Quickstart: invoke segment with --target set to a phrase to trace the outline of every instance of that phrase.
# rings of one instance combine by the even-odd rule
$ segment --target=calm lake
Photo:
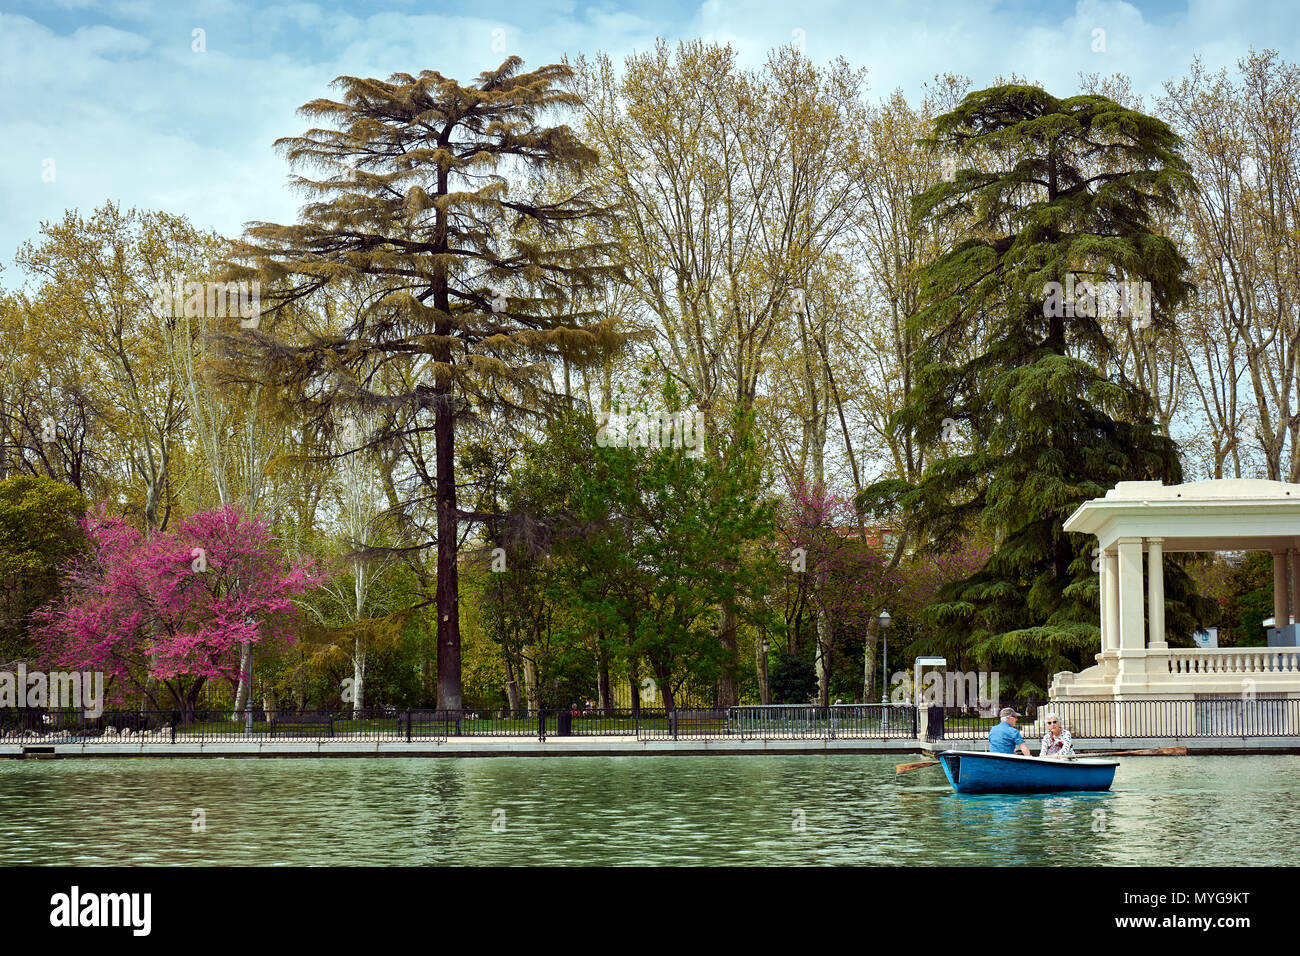
[[[116,759],[0,760],[0,864],[513,865],[837,864],[1134,866],[1139,865],[1293,865],[1300,861],[1300,756],[1243,756],[1123,759],[1111,793],[1037,796],[966,796],[953,793],[937,767],[896,776],[894,765],[921,757],[887,756],[270,759]],[[202,809],[205,831],[195,832],[196,810]]]

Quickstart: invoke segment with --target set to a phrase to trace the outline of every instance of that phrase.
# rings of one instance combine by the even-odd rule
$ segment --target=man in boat
[[[1033,756],[1021,733],[1016,728],[1016,720],[1022,715],[1010,707],[1003,707],[1000,712],[1000,721],[989,732],[989,752],[993,753],[1014,754],[1019,753],[1025,756]]]
[[[1064,729],[1058,714],[1048,713],[1045,717],[1047,730],[1042,739],[1039,757],[1071,758],[1075,756],[1072,747],[1072,736]]]

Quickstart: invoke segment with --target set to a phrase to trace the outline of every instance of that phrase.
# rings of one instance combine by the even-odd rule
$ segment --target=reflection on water
[[[895,776],[896,756],[693,757],[420,759],[117,759],[0,761],[0,864],[468,864],[684,864],[1145,865],[1210,864],[1293,865],[1300,861],[1300,820],[1291,813],[1300,792],[1300,758],[1285,756],[1124,759],[1109,793],[1026,796],[956,795],[936,768]],[[196,808],[206,812],[206,832],[191,831]]]

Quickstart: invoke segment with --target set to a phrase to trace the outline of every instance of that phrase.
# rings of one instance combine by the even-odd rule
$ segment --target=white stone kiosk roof
[[[1280,550],[1300,547],[1300,484],[1257,479],[1219,479],[1167,486],[1158,481],[1121,481],[1103,497],[1084,503],[1063,524],[1064,531],[1096,535],[1100,549],[1112,548],[1120,537],[1162,538],[1164,552],[1243,550]]]
[[[1096,665],[1077,674],[1065,672],[1055,676],[1052,699],[1104,700],[1145,699],[1187,700],[1188,695],[1243,699],[1242,693],[1300,697],[1300,649],[1271,647],[1171,649],[1166,640],[1163,553],[1261,550],[1273,553],[1274,619],[1287,622],[1300,602],[1300,484],[1254,479],[1225,479],[1166,486],[1158,481],[1122,481],[1103,497],[1082,504],[1063,524],[1064,531],[1096,536],[1095,567],[1099,570],[1101,650]]]

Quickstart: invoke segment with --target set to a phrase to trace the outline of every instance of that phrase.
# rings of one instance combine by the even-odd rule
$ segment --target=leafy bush
[[[775,704],[809,704],[817,694],[818,684],[816,672],[812,663],[795,654],[782,653],[772,668],[769,677],[772,699]]]

